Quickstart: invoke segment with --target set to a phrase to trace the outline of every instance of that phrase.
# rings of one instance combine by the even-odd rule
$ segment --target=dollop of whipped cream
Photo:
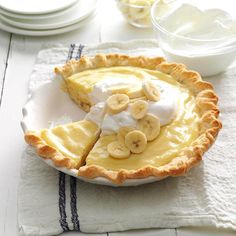
[[[160,122],[161,126],[169,124],[174,118],[177,112],[178,104],[178,96],[177,91],[172,88],[169,84],[163,81],[159,80],[152,80],[152,81],[159,89],[161,94],[160,95],[160,100],[156,102],[152,101],[148,101],[149,105],[148,113],[150,113],[156,116],[160,119]]]
[[[124,79],[122,78],[110,78],[108,77],[98,82],[94,87],[92,92],[90,92],[89,96],[93,104],[97,104],[99,102],[105,101],[108,97],[112,95],[112,89],[119,87],[125,87],[130,88],[137,87],[137,84],[138,86],[140,82],[140,87],[142,86],[140,81],[139,81],[135,78]]]
[[[138,87],[142,87],[142,81],[135,79],[120,80],[109,78],[110,79],[105,79],[96,84],[95,88],[90,95],[93,99],[94,104],[97,100],[99,102],[90,109],[90,112],[84,118],[95,123],[101,128],[102,134],[107,135],[117,133],[121,127],[137,127],[137,120],[132,117],[130,110],[130,104],[126,110],[119,113],[113,115],[106,113],[106,105],[105,101],[112,94],[110,90],[112,86],[113,87],[126,86]],[[147,101],[149,106],[148,112],[156,116],[160,119],[160,124],[161,126],[169,124],[174,118],[177,112],[178,106],[178,96],[177,91],[171,85],[166,82],[159,80],[151,80],[158,88],[160,92],[160,100],[156,102],[152,101]]]
[[[86,120],[91,121],[98,125],[100,127],[101,127],[104,119],[105,113],[105,102],[100,102],[90,108],[90,111],[86,114],[85,119]]]
[[[119,129],[122,127],[131,127],[135,128],[137,124],[137,121],[132,117],[130,112],[127,110],[114,115],[106,114],[103,121],[101,128],[102,132],[104,135],[108,135],[114,133],[118,133]]]

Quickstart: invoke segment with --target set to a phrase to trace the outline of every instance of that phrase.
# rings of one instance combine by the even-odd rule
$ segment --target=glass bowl
[[[155,0],[117,0],[117,5],[122,14],[127,21],[127,22],[136,27],[141,28],[151,28],[152,24],[151,23],[151,18],[150,13],[151,7],[154,1]]]
[[[211,9],[211,13],[207,12],[213,20],[221,14],[221,16],[231,20],[230,16],[235,17],[232,14],[228,15],[228,10],[227,12],[217,7],[217,1],[209,1],[205,0],[204,8],[202,8],[201,1],[199,0],[197,2],[198,5],[192,5],[198,9],[198,10],[192,12],[192,16],[186,9],[186,17],[178,15],[178,18],[171,18],[176,9],[180,9],[179,7],[186,3],[185,1],[173,1],[171,7],[169,6],[169,12],[165,12],[166,15],[162,15],[160,18],[157,14],[160,10],[159,1],[156,1],[153,5],[151,11],[151,17],[154,31],[160,47],[163,51],[168,61],[184,63],[189,68],[198,71],[203,76],[209,76],[217,74],[224,71],[236,58],[236,34],[232,35],[223,34],[219,37],[214,36],[214,33],[211,27],[206,23],[203,28],[192,31],[191,35],[187,35],[179,32],[184,32],[184,27],[188,27],[191,23],[191,27],[197,27],[192,21],[197,14],[207,13],[204,11]],[[175,26],[180,27],[180,31],[176,30]],[[227,0],[223,0],[224,4],[226,4]],[[236,27],[236,20],[234,25]],[[183,12],[179,11],[178,14]],[[195,2],[194,0],[190,4]],[[212,5],[208,3],[212,2]],[[185,8],[188,9],[192,8]]]

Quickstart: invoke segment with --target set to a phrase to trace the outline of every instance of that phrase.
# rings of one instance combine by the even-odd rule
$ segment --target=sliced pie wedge
[[[97,140],[100,132],[100,128],[94,123],[86,120],[82,120],[80,121],[64,125],[60,125],[50,129],[45,129],[38,131],[28,131],[25,135],[25,139],[27,143],[36,148],[39,155],[44,158],[52,160],[56,166],[71,168],[78,168],[84,164],[87,155]]]

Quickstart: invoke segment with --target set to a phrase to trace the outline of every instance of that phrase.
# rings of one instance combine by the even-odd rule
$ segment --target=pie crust
[[[105,67],[124,66],[131,66],[153,70],[157,70],[168,75],[172,76],[172,78],[190,90],[194,95],[200,118],[200,128],[199,137],[189,146],[184,148],[179,154],[179,156],[174,158],[169,163],[162,166],[156,167],[150,165],[136,170],[128,170],[122,169],[118,171],[109,170],[97,165],[82,166],[78,170],[78,175],[88,178],[104,177],[117,184],[121,184],[127,179],[140,179],[152,176],[160,177],[177,176],[184,175],[189,169],[200,161],[201,161],[203,155],[209,148],[213,144],[222,125],[218,118],[219,114],[219,110],[217,106],[218,98],[214,91],[212,86],[210,83],[203,81],[199,73],[192,71],[186,69],[185,65],[176,63],[167,63],[164,58],[160,57],[151,58],[143,56],[132,56],[117,54],[97,54],[96,56],[92,57],[83,56],[80,60],[72,60],[65,64],[64,66],[55,68],[55,73],[60,75],[65,79],[72,75],[86,70]],[[25,138],[28,143],[36,148],[36,149],[41,157],[53,159],[52,160],[56,166],[64,166],[68,168],[75,168],[71,163],[67,157],[52,151],[50,146],[45,145],[42,150],[42,140],[38,137],[32,136],[32,134],[25,133]],[[88,105],[84,110],[89,110],[89,103]],[[80,104],[83,109],[83,104]]]

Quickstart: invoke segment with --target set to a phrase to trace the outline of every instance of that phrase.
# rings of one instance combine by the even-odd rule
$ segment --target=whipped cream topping
[[[90,108],[90,111],[86,114],[85,119],[89,121],[91,121],[98,125],[100,127],[101,127],[104,119],[105,113],[105,102],[100,102]]]
[[[135,78],[132,78],[132,77],[125,80],[125,79],[117,77],[115,78],[110,78],[108,77],[100,81],[94,86],[93,90],[89,95],[90,98],[93,104],[95,104],[99,102],[105,101],[108,97],[112,95],[111,89],[118,87],[122,87],[133,88],[139,86],[141,87],[142,85],[140,81]]]
[[[94,104],[97,100],[99,102],[91,108],[90,112],[86,115],[85,119],[93,122],[100,126],[102,131],[102,134],[106,135],[110,134],[117,133],[121,127],[137,127],[137,121],[132,116],[130,112],[130,104],[126,110],[114,115],[108,114],[106,112],[106,105],[105,101],[111,94],[110,88],[114,87],[123,86],[127,86],[132,88],[142,86],[142,82],[137,79],[126,79],[128,80],[114,78],[116,79],[108,78],[110,79],[105,79],[96,84],[95,89],[89,94],[93,100]],[[159,80],[151,80],[157,86],[160,91],[160,100],[156,102],[152,101],[147,101],[149,106],[148,112],[158,117],[160,121],[161,126],[168,124],[173,120],[177,112],[178,106],[178,95],[175,89],[171,85],[166,82]]]
[[[135,128],[137,125],[137,121],[132,117],[130,112],[127,110],[114,115],[106,114],[103,121],[101,128],[102,132],[104,135],[108,135],[113,133],[117,133],[121,127],[131,127]]]
[[[172,88],[168,83],[158,80],[152,80],[152,81],[159,89],[161,94],[160,96],[160,100],[156,102],[150,101],[148,101],[149,105],[148,113],[150,113],[156,116],[160,119],[160,125],[162,126],[170,123],[174,118],[177,112],[178,104],[178,96],[177,91]]]

